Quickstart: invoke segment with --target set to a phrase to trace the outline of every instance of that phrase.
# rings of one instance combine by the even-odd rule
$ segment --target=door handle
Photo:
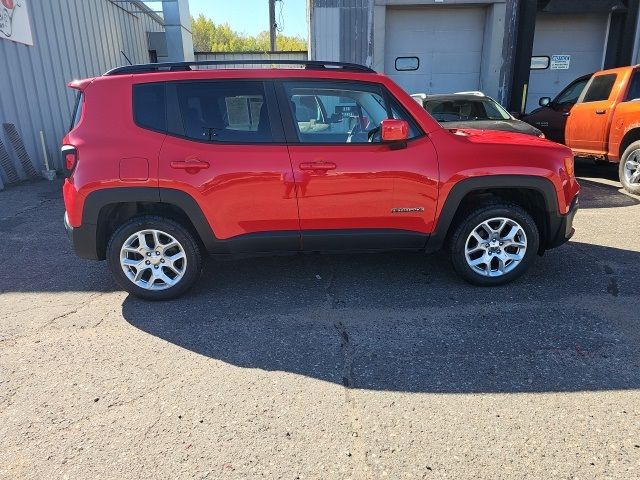
[[[605,114],[606,112],[606,110],[604,109],[598,109],[594,111],[596,112],[594,113],[601,115],[601,114]]]
[[[195,160],[175,161],[171,161],[170,166],[175,169],[192,170],[196,171],[208,168],[210,166],[208,162],[199,160]]]
[[[331,170],[336,169],[336,164],[332,162],[307,162],[299,164],[300,170]]]

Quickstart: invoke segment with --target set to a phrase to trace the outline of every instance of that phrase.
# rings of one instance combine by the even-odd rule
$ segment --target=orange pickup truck
[[[619,163],[619,172],[620,180],[625,189],[631,193],[640,194],[640,65],[605,70],[595,73],[585,87],[578,101],[571,111],[566,125],[565,136],[566,145],[572,148],[575,156],[592,158],[613,163]]]

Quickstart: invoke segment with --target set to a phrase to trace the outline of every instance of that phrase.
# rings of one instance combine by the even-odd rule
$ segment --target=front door
[[[609,122],[615,102],[616,92],[613,91],[617,76],[614,72],[605,74],[595,74],[587,85],[578,103],[572,108],[566,127],[566,143],[576,152],[582,152],[595,155],[605,155],[607,148],[606,141]]]
[[[198,202],[210,224],[221,248],[221,253],[249,251],[257,248],[267,251],[298,250],[300,246],[298,215],[291,164],[271,83],[235,79],[167,83],[166,88],[169,131],[160,153],[159,170],[159,187],[177,189],[187,192]]]
[[[306,80],[280,83],[280,106],[289,135],[289,149],[296,185],[304,250],[382,249],[387,248],[419,248],[424,246],[428,234],[433,228],[437,196],[437,158],[432,144],[406,112],[388,96],[382,86],[368,83]],[[405,148],[396,148],[380,142],[379,125],[384,118],[405,118],[410,124],[410,138]]]

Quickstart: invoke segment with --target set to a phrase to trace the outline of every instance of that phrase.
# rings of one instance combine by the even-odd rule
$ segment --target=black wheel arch
[[[540,244],[539,253],[543,253],[547,248],[551,248],[554,239],[562,224],[562,215],[559,213],[557,195],[553,182],[543,177],[524,175],[490,175],[464,179],[457,183],[448,194],[440,213],[434,230],[430,236],[426,248],[427,252],[433,252],[441,249],[445,244],[450,233],[457,223],[457,216],[468,207],[473,206],[473,202],[481,202],[484,197],[499,197],[517,204],[524,208],[533,216],[540,231]]]
[[[155,214],[164,215],[182,224],[192,232],[205,250],[213,249],[216,239],[210,226],[202,210],[194,198],[185,192],[175,189],[151,187],[118,187],[97,190],[88,194],[83,207],[82,226],[74,230],[74,246],[77,254],[81,257],[100,260],[105,260],[107,242],[113,229],[131,217],[142,214]]]

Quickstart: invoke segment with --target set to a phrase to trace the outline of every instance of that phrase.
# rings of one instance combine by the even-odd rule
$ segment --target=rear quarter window
[[[594,77],[593,78],[591,83],[588,87],[582,103],[608,100],[617,77],[617,74],[606,74]]]
[[[79,122],[81,117],[84,100],[84,96],[82,92],[78,92],[74,106],[70,127],[69,126],[69,131],[73,130],[77,126]]]
[[[163,83],[147,84],[135,85],[133,88],[133,110],[134,120],[136,124],[144,128],[160,132],[167,132],[167,126],[166,113],[165,86],[164,82]]]

